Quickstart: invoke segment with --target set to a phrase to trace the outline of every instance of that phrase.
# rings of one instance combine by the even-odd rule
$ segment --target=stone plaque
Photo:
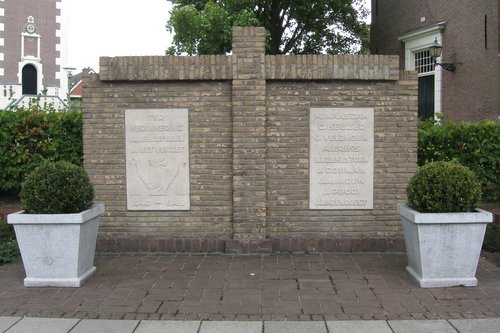
[[[189,143],[189,122],[187,109],[131,109],[125,111],[126,159],[127,207],[130,210],[190,210]]]
[[[310,188],[309,197],[310,209],[338,210],[345,209],[373,209],[373,179],[374,157],[374,108],[310,108]]]

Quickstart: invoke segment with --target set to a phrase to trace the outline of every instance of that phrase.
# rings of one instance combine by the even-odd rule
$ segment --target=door
[[[434,75],[426,75],[418,77],[418,118],[423,119],[434,118]]]
[[[38,90],[37,87],[37,70],[34,65],[27,64],[29,65],[24,66],[22,70],[22,94],[25,95],[36,95]]]

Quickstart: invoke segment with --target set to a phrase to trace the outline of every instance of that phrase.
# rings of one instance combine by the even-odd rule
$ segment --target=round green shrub
[[[418,211],[424,213],[465,212],[473,211],[477,207],[481,197],[481,185],[473,172],[465,166],[453,161],[439,161],[435,162],[431,162],[419,168],[415,175],[412,177],[406,189],[408,198],[409,206]]]
[[[89,178],[83,168],[65,161],[51,162],[46,161],[29,174],[23,183],[20,195],[22,205],[26,212],[32,214],[55,214],[78,213],[92,207],[94,195],[94,190]]]

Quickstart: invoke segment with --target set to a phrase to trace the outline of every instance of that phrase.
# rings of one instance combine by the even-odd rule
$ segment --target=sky
[[[150,55],[164,55],[166,49],[170,46],[172,38],[165,27],[172,4],[166,0],[65,0],[64,4],[68,22],[68,57],[66,67],[76,67],[76,74],[84,68],[89,67],[99,72],[99,56],[127,56]],[[365,0],[368,9],[371,0]]]
[[[99,56],[152,55],[163,55],[171,42],[171,37],[165,27],[169,14],[171,3],[166,0],[66,0],[65,4],[68,17],[68,61],[66,67],[75,67],[78,73],[82,68],[89,67],[99,72]]]

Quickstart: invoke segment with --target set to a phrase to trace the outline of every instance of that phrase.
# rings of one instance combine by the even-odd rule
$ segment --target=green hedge
[[[464,122],[458,123],[446,120],[438,122],[426,120],[419,123],[418,165],[422,166],[432,161],[445,160],[443,161],[457,160],[459,163],[468,167],[476,174],[482,185],[483,199],[494,201],[500,199],[500,123],[488,120],[484,120],[479,122]]]
[[[32,107],[28,109],[21,108],[15,111],[0,110],[0,192],[18,192],[21,187],[21,183],[25,176],[36,167],[45,159],[57,161],[66,160],[74,164],[82,165],[83,161],[82,120],[82,113],[78,110],[56,110],[49,106],[45,109],[38,107]]]

